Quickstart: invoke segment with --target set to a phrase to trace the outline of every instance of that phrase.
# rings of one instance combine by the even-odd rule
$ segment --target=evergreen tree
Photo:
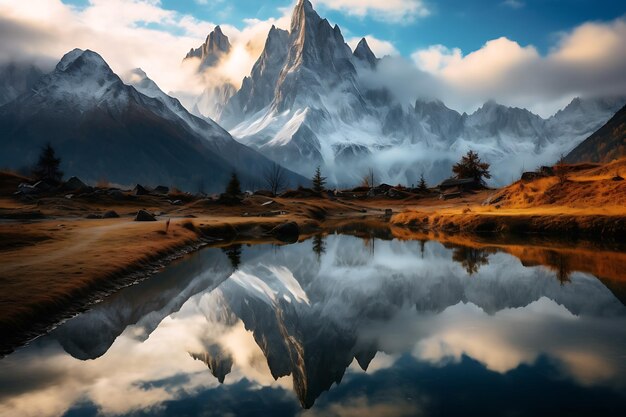
[[[241,262],[242,244],[234,244],[229,246],[222,248],[222,250],[227,256],[234,270],[237,270]]]
[[[478,184],[484,184],[484,178],[490,179],[491,175],[489,171],[490,164],[482,161],[476,152],[470,150],[466,155],[462,157],[461,161],[453,166],[452,170],[458,179],[473,179]]]
[[[33,169],[33,175],[38,180],[49,180],[57,182],[60,182],[63,176],[63,172],[59,168],[62,159],[56,157],[55,151],[52,147],[50,143],[47,143],[42,149],[37,163]]]
[[[233,197],[236,197],[242,194],[241,188],[240,187],[240,183],[236,173],[234,171],[231,176],[231,178],[227,186],[225,193],[226,194]]]
[[[313,185],[313,189],[315,192],[322,193],[324,190],[324,186],[326,182],[326,177],[322,177],[321,172],[320,166],[318,166],[314,175],[312,179]]]
[[[321,235],[315,235],[313,239],[313,241],[312,248],[317,257],[318,261],[321,259],[321,255],[325,253],[326,249],[326,246],[324,241],[324,237]]]
[[[428,187],[424,178],[423,172],[420,177],[420,181],[418,186],[418,190],[419,192],[424,193],[428,192]]]

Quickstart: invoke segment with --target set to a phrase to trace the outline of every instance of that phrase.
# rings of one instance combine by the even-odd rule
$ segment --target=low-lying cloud
[[[626,94],[626,19],[620,18],[613,21],[604,23],[586,23],[569,32],[560,34],[559,40],[547,54],[543,55],[532,45],[525,46],[504,37],[488,41],[478,50],[464,55],[460,49],[437,45],[415,51],[412,57],[417,66],[440,80],[448,89],[442,94],[451,95],[450,100],[461,107],[471,106],[471,97],[478,101],[474,105],[492,97],[506,104],[532,108],[545,115],[559,108],[565,98],[571,99],[575,96],[589,97],[622,94]]]

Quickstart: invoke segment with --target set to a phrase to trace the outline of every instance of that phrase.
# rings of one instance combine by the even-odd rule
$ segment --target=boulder
[[[36,194],[40,191],[32,185],[25,183],[20,183],[18,187],[18,193],[26,195],[32,194]]]
[[[286,222],[288,223],[281,224],[273,228],[269,233],[273,236],[282,241],[287,242],[297,242],[300,232],[298,224],[294,222]]]
[[[44,192],[52,190],[54,188],[54,184],[49,181],[45,180],[40,180],[33,185],[34,188],[40,192]]]
[[[82,190],[85,189],[90,188],[83,182],[78,178],[75,176],[73,176],[69,179],[63,184],[62,188],[63,190],[72,191]]]
[[[148,189],[144,187],[139,184],[137,184],[135,188],[133,190],[133,194],[136,195],[147,195],[150,193]]]
[[[120,216],[113,210],[109,210],[103,214],[102,218],[106,219],[111,218],[119,218]]]
[[[92,213],[85,216],[86,219],[101,219],[104,217],[101,215]]]
[[[163,195],[167,195],[169,192],[169,188],[165,186],[161,185],[160,185],[155,188],[154,187],[153,193]]]
[[[156,218],[151,214],[145,210],[139,210],[135,218],[135,221],[156,221]]]

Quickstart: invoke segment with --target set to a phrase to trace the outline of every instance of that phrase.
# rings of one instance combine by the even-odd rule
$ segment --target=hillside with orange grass
[[[626,181],[622,178],[626,176],[626,158],[605,165],[589,164],[567,165],[563,168],[566,172],[562,180],[556,176],[551,176],[528,181],[520,180],[496,192],[489,200],[489,204],[494,204],[504,208],[527,208],[545,206],[555,206],[589,209],[614,207],[616,213],[626,214]]]
[[[626,176],[626,158],[604,165],[590,164],[566,165],[562,176],[539,176],[533,179],[520,180],[508,186],[493,192],[481,203],[472,203],[442,206],[436,210],[426,207],[415,206],[393,216],[391,220],[394,225],[424,230],[439,230],[449,232],[480,233],[547,234],[557,236],[582,236],[598,238],[626,239],[626,182],[622,177]]]

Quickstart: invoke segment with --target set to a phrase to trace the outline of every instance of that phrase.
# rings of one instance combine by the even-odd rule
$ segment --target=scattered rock
[[[139,210],[135,218],[135,221],[156,221],[156,220],[155,216],[154,216],[145,210]]]
[[[613,180],[611,181],[622,181],[625,179],[619,175],[617,175],[611,179]]]
[[[168,200],[168,202],[172,205],[183,205],[183,201],[181,200]]]
[[[39,192],[39,190],[32,185],[24,183],[21,183],[18,187],[18,193],[25,195],[35,194]]]
[[[282,241],[289,242],[296,242],[299,236],[300,232],[298,224],[294,222],[286,222],[288,223],[281,224],[273,228],[270,232],[271,235]]]
[[[163,195],[167,195],[169,192],[169,188],[165,186],[160,185],[155,188],[154,187],[153,193]]]
[[[81,190],[89,188],[87,185],[78,178],[75,176],[73,176],[69,179],[63,184],[62,189],[68,191],[74,191]]]
[[[97,214],[91,213],[87,215],[84,217],[87,219],[102,219],[103,217],[104,216]]]
[[[139,184],[137,184],[135,188],[133,190],[133,194],[136,195],[147,195],[149,194],[149,190]]]
[[[109,210],[103,214],[102,218],[106,219],[113,218],[117,218],[121,217],[117,214],[117,212],[113,210]]]

